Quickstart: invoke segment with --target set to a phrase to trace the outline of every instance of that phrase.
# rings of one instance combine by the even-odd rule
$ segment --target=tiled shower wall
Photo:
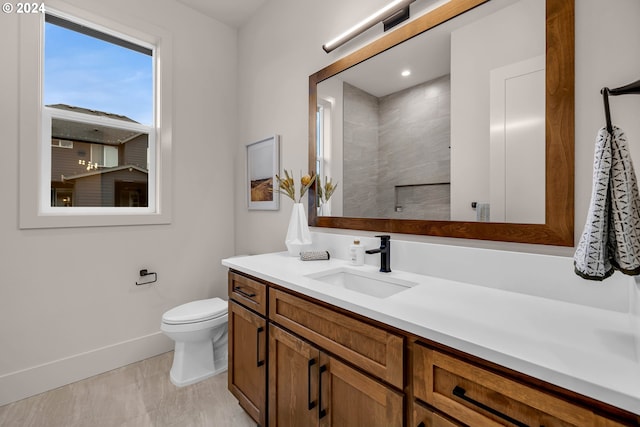
[[[358,217],[378,217],[446,220],[450,218],[450,77],[447,75],[392,94],[377,98],[349,84],[344,84],[344,215]]]
[[[378,98],[344,82],[343,93],[344,104],[343,109],[343,172],[344,186],[343,215],[349,217],[376,217],[380,216],[376,199],[377,191],[378,152],[379,104]]]

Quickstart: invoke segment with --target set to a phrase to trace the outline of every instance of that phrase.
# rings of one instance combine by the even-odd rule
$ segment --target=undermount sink
[[[341,268],[307,275],[307,277],[314,279],[333,286],[340,287],[371,296],[379,298],[385,298],[408,289],[416,285],[417,283],[387,276],[387,273],[363,271],[343,267]]]

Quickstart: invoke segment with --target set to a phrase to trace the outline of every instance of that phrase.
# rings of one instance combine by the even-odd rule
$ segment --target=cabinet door
[[[269,425],[276,427],[309,427],[318,426],[319,419],[318,408],[318,396],[319,350],[308,343],[271,324],[269,328]]]
[[[321,353],[320,378],[319,376],[321,398],[319,402],[322,427],[341,427],[345,426],[354,427],[403,427],[403,395],[396,391],[346,365],[338,360]]]
[[[266,392],[266,320],[231,300],[229,306],[229,348],[228,387],[232,394],[238,399],[241,406],[260,426],[265,426]]]

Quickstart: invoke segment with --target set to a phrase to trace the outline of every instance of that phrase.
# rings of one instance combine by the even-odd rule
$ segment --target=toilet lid
[[[164,313],[162,321],[168,324],[180,324],[200,322],[212,319],[226,314],[228,309],[228,305],[227,301],[217,298],[210,298],[212,299],[199,300],[187,303],[176,307]]]

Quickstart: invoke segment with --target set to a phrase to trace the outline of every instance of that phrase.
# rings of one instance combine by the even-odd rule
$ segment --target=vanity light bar
[[[328,53],[352,39],[378,23],[383,21],[391,17],[403,9],[407,8],[407,7],[416,0],[395,0],[389,4],[338,36],[322,46],[323,50]]]

